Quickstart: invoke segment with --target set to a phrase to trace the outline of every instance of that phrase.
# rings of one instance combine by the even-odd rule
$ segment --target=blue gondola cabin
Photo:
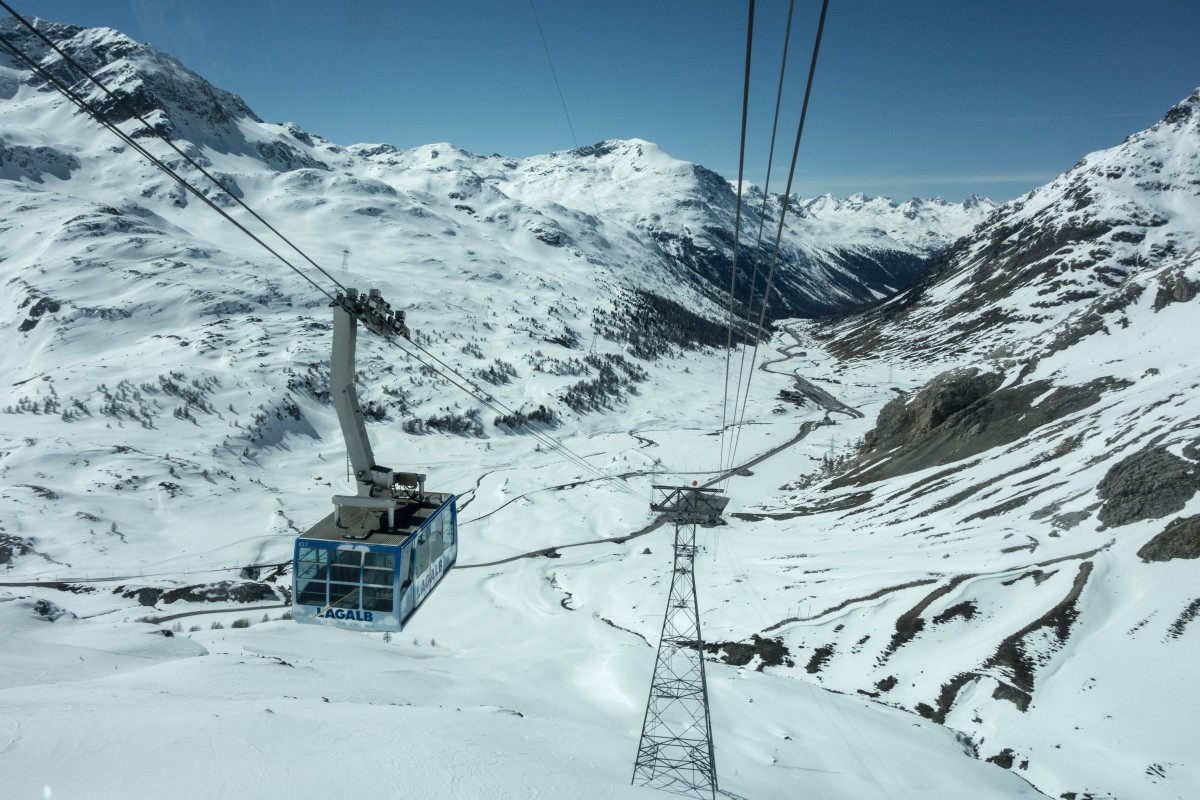
[[[296,540],[293,568],[293,617],[296,622],[367,631],[401,631],[419,606],[455,563],[457,555],[457,514],[454,494],[422,493],[380,512],[377,502],[366,500],[363,507],[354,507],[354,498],[342,497],[336,510]]]

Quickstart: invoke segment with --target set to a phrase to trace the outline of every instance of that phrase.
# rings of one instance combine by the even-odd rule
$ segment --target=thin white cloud
[[[977,185],[991,183],[1031,183],[1039,185],[1053,180],[1060,173],[1048,171],[1030,171],[1022,172],[901,175],[873,175],[829,176],[803,176],[802,181],[826,184],[857,185],[861,184],[882,185],[929,185],[940,184],[963,185]]]
[[[1043,122],[1075,121],[1109,119],[1140,118],[1149,118],[1154,119],[1160,116],[1162,112],[1145,112],[1121,112],[1097,114],[1049,115],[984,117],[967,119],[966,122],[977,123]]]
[[[913,188],[935,186],[971,187],[983,194],[996,184],[1025,186],[1031,188],[1051,182],[1060,172],[1047,170],[1028,170],[1005,172],[895,174],[868,173],[829,175],[802,173],[793,180],[793,192],[806,196],[827,191],[835,193],[852,192],[911,194]],[[746,170],[745,183],[762,187],[765,171]],[[771,189],[773,193],[783,191],[785,177],[772,179]]]

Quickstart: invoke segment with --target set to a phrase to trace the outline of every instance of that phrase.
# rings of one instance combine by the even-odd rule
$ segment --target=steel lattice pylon
[[[728,499],[707,489],[654,486],[664,495],[658,504],[652,503],[652,510],[665,512],[675,525],[673,575],[633,775],[633,783],[700,798],[716,798],[717,781],[694,571],[697,526],[716,524]]]

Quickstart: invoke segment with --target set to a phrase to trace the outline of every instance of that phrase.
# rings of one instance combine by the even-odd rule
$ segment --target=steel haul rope
[[[820,17],[814,43],[803,102],[790,164],[787,183],[781,202],[780,215],[771,258],[761,312],[759,316],[755,338],[755,344],[751,360],[751,366],[747,379],[747,384],[730,458],[732,465],[740,437],[740,429],[744,417],[760,339],[769,302],[770,292],[777,262],[794,176],[801,141],[804,128],[829,4],[829,0],[823,0]]]
[[[84,98],[60,81],[46,68],[24,53],[0,34],[0,44],[76,105],[106,127],[124,142],[265,249],[330,300],[335,301],[335,297],[282,255],[234,218],[181,175],[110,121]],[[306,260],[341,290],[346,288],[240,199],[235,196],[216,178],[180,149],[118,96],[3,0],[0,5],[70,65],[98,87],[155,136],[164,141],[177,153]],[[481,390],[470,381],[418,344],[414,343],[416,349],[440,365],[440,369],[392,339],[388,341],[415,360],[433,370],[452,385],[493,411],[513,415],[513,410]],[[530,425],[530,431],[538,441],[561,453],[577,466],[599,478],[613,482],[619,479],[605,474],[545,431]],[[614,483],[622,491],[645,500],[624,483]]]

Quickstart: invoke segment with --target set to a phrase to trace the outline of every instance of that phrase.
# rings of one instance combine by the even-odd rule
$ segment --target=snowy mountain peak
[[[111,95],[93,84],[21,24],[12,18],[0,21],[7,35],[24,52],[34,56],[57,78],[78,91],[111,123],[126,124],[137,115],[148,121],[161,134],[192,147],[197,153],[201,150],[253,158],[280,170],[328,168],[321,153],[308,152],[316,142],[296,126],[268,126],[235,94],[215,86],[171,56],[111,29],[42,23],[40,28],[59,48],[106,86]],[[45,91],[45,83],[7,53],[0,53],[0,65],[9,65],[22,82]]]
[[[1186,98],[1167,111],[1162,120],[1163,124],[1175,126],[1194,121],[1200,112],[1200,86]]]
[[[964,208],[972,209],[982,207],[986,207],[990,210],[995,208],[998,204],[988,198],[972,193],[963,203]]]
[[[638,138],[624,140],[616,139],[603,141],[562,152],[571,156],[578,157],[605,158],[612,157],[651,162],[659,160],[674,163],[675,159],[666,154],[657,144]]]
[[[875,324],[897,324],[895,341],[900,344],[909,332],[916,332],[925,351],[963,352],[963,331],[971,331],[970,350],[976,357],[1029,338],[1029,332],[1057,325],[1079,308],[1143,269],[1155,268],[1200,246],[1200,232],[1195,223],[1200,213],[1200,116],[1194,112],[1200,92],[1195,92],[1152,127],[1132,135],[1115,147],[1089,154],[1055,180],[997,209],[967,238],[957,243],[917,284],[876,311]],[[863,334],[874,342],[879,331],[864,322]]]
[[[38,21],[36,27],[85,70],[99,78],[124,104],[114,101],[88,81],[39,38],[14,19],[0,20],[7,38],[14,41],[23,52],[36,58],[58,78],[83,90],[83,95],[103,111],[108,119],[119,123],[131,118],[125,104],[144,117],[158,111],[165,115],[165,122],[177,137],[195,139],[202,131],[193,129],[196,122],[203,122],[220,130],[237,117],[260,121],[239,97],[214,86],[171,56],[149,45],[136,42],[124,34],[109,28],[89,28]]]

